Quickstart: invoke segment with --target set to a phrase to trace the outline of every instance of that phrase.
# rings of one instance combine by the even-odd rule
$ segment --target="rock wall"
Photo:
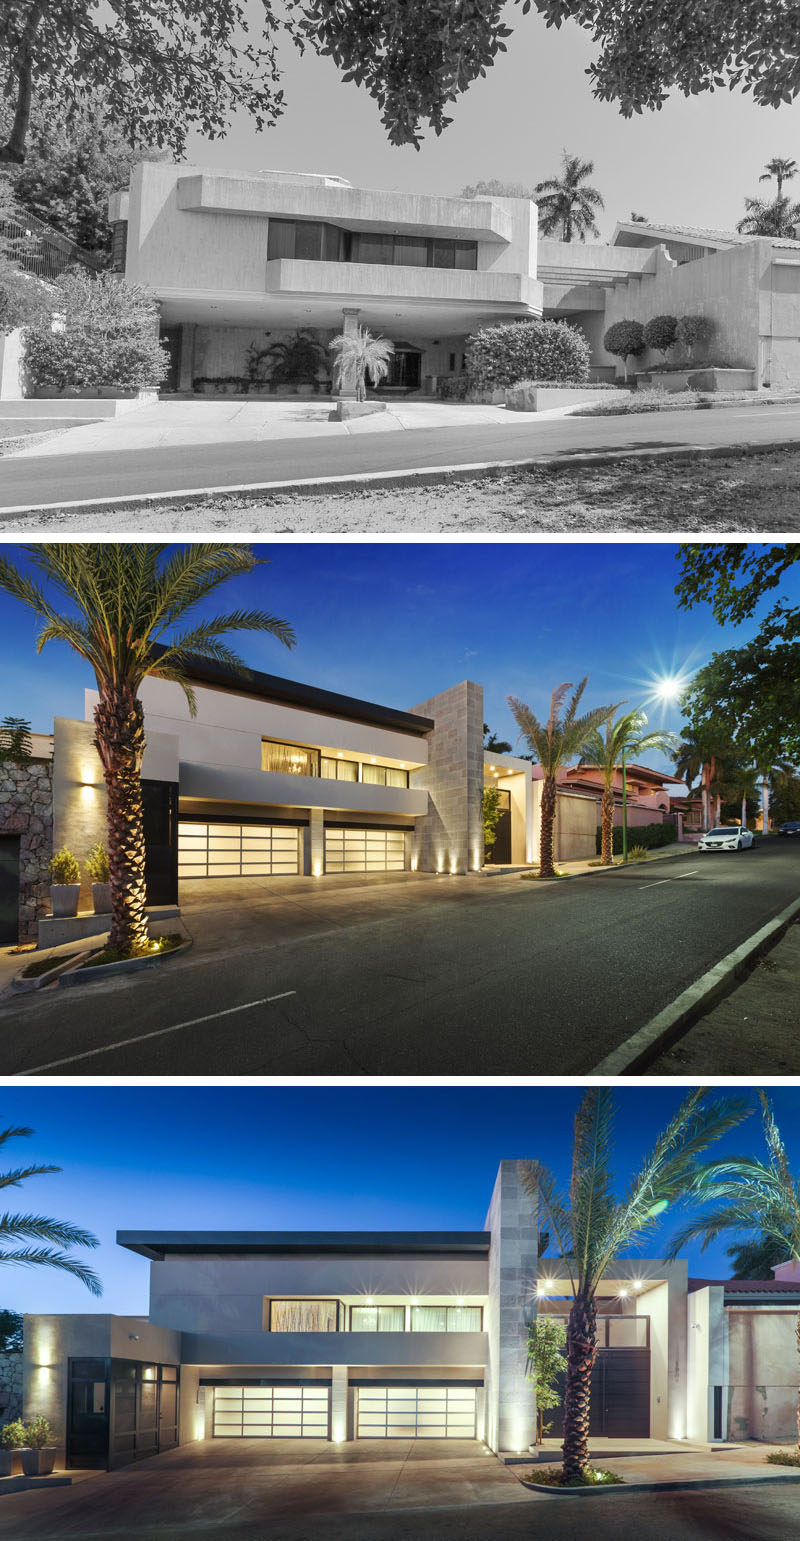
[[[52,766],[48,760],[32,759],[24,763],[0,762],[0,835],[19,836],[19,941],[37,941],[37,920],[48,911],[49,892],[49,863],[52,852]]]
[[[0,1354],[0,1424],[4,1424],[22,1416],[23,1410],[23,1358],[22,1351]]]

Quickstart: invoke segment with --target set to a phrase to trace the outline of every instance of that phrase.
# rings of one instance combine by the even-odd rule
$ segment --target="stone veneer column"
[[[538,1207],[522,1187],[519,1160],[501,1161],[485,1227],[491,1232],[486,1328],[488,1339],[488,1359],[486,1381],[486,1443],[496,1451],[525,1451],[535,1438],[536,1401],[527,1377],[527,1322],[535,1313],[538,1254]]]
[[[325,865],[324,810],[319,808],[311,808],[309,812],[308,839],[308,871],[306,875],[319,876],[324,875]]]
[[[429,812],[417,819],[411,859],[419,870],[459,873],[480,869],[483,863],[483,826],[481,801],[484,781],[483,748],[483,688],[473,682],[465,681],[411,709],[435,721],[435,728],[428,738],[428,765],[410,774],[410,785],[429,791]]]
[[[48,761],[34,758],[27,761],[0,763],[0,835],[19,836],[19,942],[37,941],[39,918],[47,912],[49,895],[49,862],[53,851],[52,766]]]

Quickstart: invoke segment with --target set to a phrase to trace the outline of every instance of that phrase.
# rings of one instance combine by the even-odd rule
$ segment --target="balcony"
[[[182,1334],[181,1361],[184,1365],[368,1365],[403,1366],[430,1365],[453,1366],[485,1366],[488,1356],[488,1339],[486,1333],[432,1332],[319,1332],[315,1333]]]
[[[188,798],[260,805],[339,810],[361,813],[393,814],[410,817],[423,816],[428,811],[428,792],[420,788],[393,787],[290,774],[281,774],[245,768],[182,762],[180,766],[180,796]]]
[[[266,287],[268,294],[335,299],[344,304],[385,300],[408,304],[449,303],[455,306],[493,307],[503,306],[540,315],[542,310],[542,286],[538,281],[523,274],[508,272],[341,262],[327,262],[279,258],[266,262]]]

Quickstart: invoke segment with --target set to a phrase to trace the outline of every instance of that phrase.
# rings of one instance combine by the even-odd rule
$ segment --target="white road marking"
[[[651,881],[643,885],[639,885],[640,889],[656,886],[662,886],[672,880],[670,879]]]
[[[696,873],[699,869],[691,869],[690,871],[684,872],[663,880],[653,880],[641,885],[639,885],[640,889],[656,886],[662,886],[667,883],[680,880]]]
[[[119,1041],[41,1065],[14,1072],[14,1076],[24,1076],[46,1072],[74,1062],[92,1057],[158,1037],[167,1035],[229,1015],[283,999],[296,994],[294,989],[276,995],[222,1010],[164,1028]]]

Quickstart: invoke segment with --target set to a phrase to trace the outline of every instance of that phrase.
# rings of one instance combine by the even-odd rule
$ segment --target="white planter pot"
[[[77,915],[80,890],[80,884],[51,884],[50,889],[51,904],[53,916],[58,918],[73,917]]]
[[[92,882],[92,889],[94,914],[102,915],[111,914],[111,887],[110,882]]]
[[[0,1449],[0,1478],[13,1476],[14,1472],[14,1460],[15,1452],[10,1449]]]
[[[49,1475],[54,1469],[56,1452],[55,1448],[35,1449],[26,1448],[19,1451],[23,1475],[30,1476],[38,1476]]]

